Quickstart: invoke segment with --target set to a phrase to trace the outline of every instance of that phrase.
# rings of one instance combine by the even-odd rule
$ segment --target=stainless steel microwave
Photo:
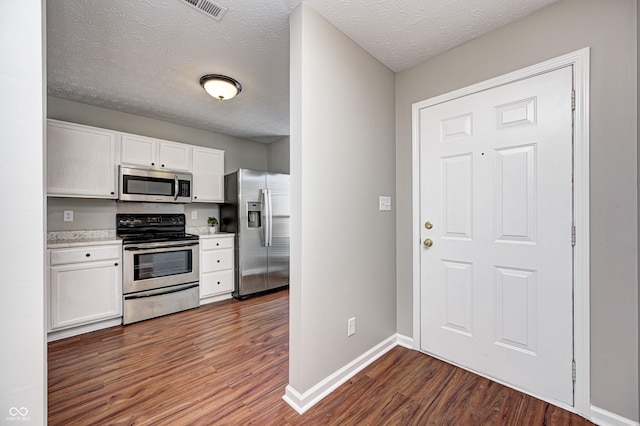
[[[120,166],[119,179],[119,201],[126,201],[153,202],[177,203],[191,203],[192,177],[191,173],[156,169]]]

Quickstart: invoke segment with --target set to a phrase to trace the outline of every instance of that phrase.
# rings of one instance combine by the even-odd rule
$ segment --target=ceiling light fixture
[[[206,92],[213,97],[222,100],[227,100],[231,99],[241,92],[242,88],[241,84],[236,80],[227,76],[216,74],[210,74],[200,77],[200,83]]]

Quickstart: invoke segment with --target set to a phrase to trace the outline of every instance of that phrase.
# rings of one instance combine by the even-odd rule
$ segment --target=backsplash
[[[207,227],[207,217],[213,216],[219,219],[219,208],[218,204],[203,203],[181,204],[155,203],[119,202],[113,200],[69,198],[59,198],[49,197],[47,201],[47,231],[79,231],[102,230],[115,230],[115,214],[120,213],[184,213],[186,217],[186,225],[193,227]],[[73,211],[73,221],[64,222],[64,211]],[[197,219],[191,219],[194,211],[196,212]]]

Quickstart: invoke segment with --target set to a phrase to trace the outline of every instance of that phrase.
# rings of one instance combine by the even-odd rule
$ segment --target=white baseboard
[[[396,334],[397,340],[397,344],[406,348],[411,349],[416,349],[412,346],[414,345],[413,339],[407,336]]]
[[[383,355],[394,347],[400,345],[412,349],[412,339],[402,335],[395,334],[374,347],[353,361],[320,382],[302,395],[289,385],[287,386],[283,400],[286,402],[300,414],[302,414],[363,369]]]
[[[637,422],[623,417],[592,405],[590,409],[591,413],[591,421],[595,423],[600,426],[639,426],[640,424]]]

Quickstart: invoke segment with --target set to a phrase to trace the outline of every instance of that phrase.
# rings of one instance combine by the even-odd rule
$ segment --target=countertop
[[[80,247],[102,245],[122,244],[122,240],[116,237],[116,233],[115,230],[93,230],[89,231],[53,231],[48,233],[47,238],[47,249],[63,248]]]
[[[122,240],[116,236],[115,230],[93,230],[89,231],[53,231],[48,233],[47,238],[47,249],[66,248],[101,245],[122,244]],[[234,233],[219,232],[214,234],[210,234],[208,227],[187,227],[186,232],[190,234],[197,235],[202,239],[233,237]]]
[[[236,235],[233,233],[221,232],[217,232],[213,234],[209,233],[209,227],[186,227],[186,232],[190,234],[197,235],[202,239],[205,238],[217,238],[232,237]]]

